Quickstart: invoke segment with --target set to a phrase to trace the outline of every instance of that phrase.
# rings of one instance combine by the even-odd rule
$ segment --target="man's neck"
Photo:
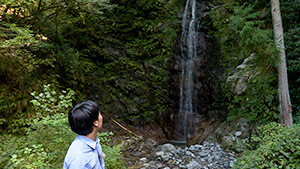
[[[94,141],[96,140],[97,136],[97,132],[92,131],[92,132],[86,135],[84,135]]]

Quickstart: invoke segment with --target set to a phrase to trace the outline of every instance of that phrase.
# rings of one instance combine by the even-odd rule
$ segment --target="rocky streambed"
[[[150,139],[143,141],[133,138],[123,138],[122,144],[123,154],[122,156],[124,161],[126,161],[128,168],[137,169],[137,168],[142,169],[203,169],[209,169],[232,168],[236,160],[234,152],[229,152],[224,150],[219,144],[206,142],[200,145],[185,145],[175,146],[169,143],[164,144],[160,144]]]

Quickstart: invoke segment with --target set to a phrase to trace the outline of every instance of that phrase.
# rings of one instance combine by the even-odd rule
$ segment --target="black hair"
[[[71,129],[76,133],[80,135],[86,135],[92,132],[93,126],[94,121],[98,120],[99,114],[99,107],[97,103],[93,101],[89,100],[76,104],[74,107],[69,113],[68,118]]]

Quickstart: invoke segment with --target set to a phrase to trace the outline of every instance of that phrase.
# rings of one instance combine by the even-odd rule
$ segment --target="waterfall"
[[[179,104],[178,121],[176,127],[176,132],[179,136],[175,139],[182,141],[186,141],[190,137],[189,129],[190,125],[188,120],[191,119],[194,111],[193,108],[193,92],[194,84],[193,80],[194,72],[194,62],[197,57],[197,42],[198,32],[196,32],[196,0],[187,0],[185,7],[185,11],[184,11],[182,23],[181,46],[181,59],[180,63],[181,67],[180,82],[180,97]]]

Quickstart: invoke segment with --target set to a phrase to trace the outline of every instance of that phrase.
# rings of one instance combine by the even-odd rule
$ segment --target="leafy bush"
[[[63,164],[64,157],[67,151],[69,146],[76,136],[76,134],[71,131],[68,124],[67,115],[62,113],[61,113],[50,116],[47,116],[42,118],[41,120],[35,119],[32,125],[28,130],[25,136],[0,135],[0,141],[4,144],[1,144],[0,149],[0,168],[61,168]],[[121,151],[119,146],[109,146],[107,141],[111,133],[101,133],[99,137],[103,150],[106,155],[105,162],[107,168],[124,168],[124,163],[120,159]]]
[[[0,148],[4,150],[0,157],[7,160],[0,162],[0,167],[7,168],[61,168],[65,153],[72,140],[76,135],[69,129],[68,125],[67,116],[62,113],[51,116],[47,116],[40,119],[35,119],[31,125],[31,127],[27,129],[27,132],[25,136],[11,136],[4,140],[3,144]],[[0,138],[4,139],[8,135],[4,135]]]
[[[51,45],[41,41],[39,41],[31,25],[16,24],[14,23],[6,23],[1,20],[0,27],[0,77],[1,81],[0,86],[0,129],[10,132],[18,132],[20,127],[22,127],[27,123],[26,120],[31,115],[33,106],[29,102],[31,99],[30,93],[34,90],[38,90],[46,80],[47,82],[56,83],[55,78],[57,74],[48,70],[54,67],[55,58],[52,57],[51,52],[45,50],[45,48],[50,48]],[[10,0],[10,4],[15,4],[15,1]],[[1,9],[0,12],[4,12],[5,10]],[[3,1],[0,1],[3,7]],[[0,17],[4,17],[0,13]]]
[[[67,91],[63,90],[61,92],[57,92],[52,89],[51,88],[51,84],[47,84],[43,86],[44,88],[42,93],[37,94],[37,92],[32,92],[31,95],[35,98],[30,101],[33,105],[34,105],[38,115],[42,116],[45,115],[49,115],[57,113],[64,112],[69,108],[72,106],[72,102],[73,96],[75,93],[73,90],[68,88]]]
[[[224,105],[229,112],[229,119],[245,117],[250,121],[263,121],[261,122],[275,121],[279,119],[278,112],[278,103],[277,78],[275,70],[275,67],[279,60],[279,56],[273,38],[271,29],[268,28],[264,12],[265,9],[260,11],[255,5],[257,1],[253,2],[248,2],[241,4],[237,1],[230,1],[222,1],[222,5],[214,9],[212,13],[213,24],[217,30],[215,34],[220,40],[219,41],[223,58],[221,63],[225,71],[223,81],[222,89],[226,98]],[[245,82],[246,89],[240,94],[233,93],[231,84],[225,82],[229,76],[234,75],[238,72],[239,66],[245,59],[252,58],[247,65],[247,70],[236,76],[241,77],[246,76],[250,77]]]
[[[170,98],[171,79],[170,77],[171,59],[174,49],[173,44],[180,32],[180,26],[177,22],[177,18],[178,4],[174,1],[163,1],[159,0],[151,1],[126,1],[116,0],[112,2],[118,5],[113,11],[113,14],[109,13],[104,14],[110,21],[105,25],[111,25],[111,27],[106,27],[104,34],[110,35],[109,38],[105,38],[96,46],[104,48],[100,50],[90,50],[91,54],[99,51],[98,57],[105,59],[97,68],[101,67],[102,71],[96,76],[98,81],[96,84],[101,84],[101,87],[96,86],[98,92],[103,96],[99,102],[106,112],[111,112],[117,118],[122,118],[133,124],[139,123],[145,123],[145,118],[155,118],[159,112],[162,112],[173,105]],[[112,54],[112,50],[117,51]],[[110,16],[114,16],[112,20]],[[95,81],[96,78],[91,80]]]
[[[297,111],[294,111],[293,114],[293,120],[294,124],[300,124],[300,107],[298,107]]]
[[[300,50],[299,46],[300,44],[300,23],[296,21],[300,19],[299,11],[300,5],[299,1],[295,0],[285,0],[280,2],[280,5],[282,16],[284,31],[284,38],[286,50],[288,71],[289,84],[290,92],[292,107],[293,111],[294,123],[300,123],[300,87],[299,89],[300,83],[300,60],[299,56]]]
[[[275,74],[260,74],[249,80],[246,90],[240,95],[236,95],[228,91],[226,97],[228,100],[227,107],[229,111],[228,118],[229,120],[238,118],[242,117],[246,117],[248,121],[258,121],[262,123],[267,122],[275,121],[279,121],[280,115],[279,117],[278,104],[278,90],[276,85],[277,81]]]
[[[20,116],[25,116],[21,110],[28,109],[27,105],[28,105],[30,97],[28,94],[28,89],[36,87],[37,82],[34,73],[38,66],[36,57],[31,53],[30,48],[38,45],[37,41],[29,27],[20,27],[15,24],[6,24],[1,21],[0,26],[0,77],[1,81],[0,86],[0,127],[3,128],[13,129],[25,123],[23,119],[22,121]],[[32,87],[28,87],[30,83]]]
[[[300,125],[296,125],[289,127],[285,127],[278,123],[272,122],[272,123],[259,127],[256,135],[242,141],[244,142],[245,148],[243,152],[243,156],[236,161],[234,168],[295,168],[299,168],[300,164]]]
[[[105,160],[105,168],[112,169],[123,169],[125,168],[125,164],[124,163],[119,157],[121,154],[121,150],[120,145],[114,146],[112,147],[105,144],[102,144],[102,149],[106,156],[104,162]]]
[[[244,4],[242,5],[236,2],[233,4],[227,4],[225,3],[212,11],[212,16],[213,24],[217,31],[215,34],[220,40],[221,52],[224,58],[223,61],[224,66],[228,67],[236,66],[242,62],[246,58],[253,54],[254,54],[254,64],[262,69],[274,66],[280,61],[279,54],[273,39],[272,30],[266,27],[266,19],[262,18],[261,19],[262,11],[258,11],[254,9],[254,5]]]
[[[2,143],[0,146],[0,168],[61,168],[63,164],[64,158],[69,146],[76,136],[75,132],[72,132],[68,124],[67,110],[65,109],[71,106],[73,92],[70,88],[68,93],[62,91],[60,95],[56,92],[50,89],[50,85],[45,85],[45,91],[39,94],[33,94],[35,99],[32,100],[36,109],[44,112],[35,117],[26,129],[25,136],[4,134],[0,135],[0,140]],[[119,155],[121,154],[119,146],[110,146],[108,145],[110,137],[114,133],[101,133],[99,137],[103,146],[103,151],[107,155],[105,160],[106,168],[124,168],[123,162],[119,159]]]
[[[180,1],[166,1],[160,0],[150,1],[94,0],[55,1],[47,0],[43,1],[29,0],[0,0],[1,9],[0,10],[1,20],[5,23],[11,24],[18,23],[24,32],[19,40],[27,42],[32,39],[37,40],[39,44],[35,51],[28,51],[31,57],[29,66],[37,69],[28,76],[21,76],[30,72],[23,69],[16,71],[16,62],[7,62],[7,57],[0,58],[0,79],[8,77],[3,72],[7,72],[18,77],[3,87],[0,83],[0,94],[4,99],[0,99],[0,111],[5,112],[5,116],[0,114],[0,127],[6,129],[10,121],[6,121],[7,117],[18,120],[14,126],[24,124],[22,118],[31,112],[22,102],[30,98],[30,93],[45,80],[49,83],[55,81],[61,86],[67,86],[76,91],[77,97],[91,96],[97,99],[105,111],[112,112],[116,118],[126,118],[130,120],[134,118],[154,117],[158,113],[164,111],[173,105],[169,96],[170,84],[171,79],[168,71],[171,65],[171,58],[173,54],[173,43],[180,31],[177,14]],[[16,89],[15,82],[26,82],[26,84],[24,94],[14,92],[13,98],[10,93]],[[16,43],[15,38],[7,38],[12,40],[6,42],[5,46]],[[33,83],[30,78],[36,76],[38,82]],[[23,115],[16,118],[11,116],[18,113]],[[1,64],[12,66],[2,68]],[[27,48],[30,43],[22,43]],[[20,58],[28,59],[25,54]],[[10,30],[7,37],[12,35]],[[19,68],[25,67],[21,63]],[[42,63],[37,62],[39,58]],[[99,98],[100,93],[103,97]],[[134,120],[139,122],[143,120]]]

